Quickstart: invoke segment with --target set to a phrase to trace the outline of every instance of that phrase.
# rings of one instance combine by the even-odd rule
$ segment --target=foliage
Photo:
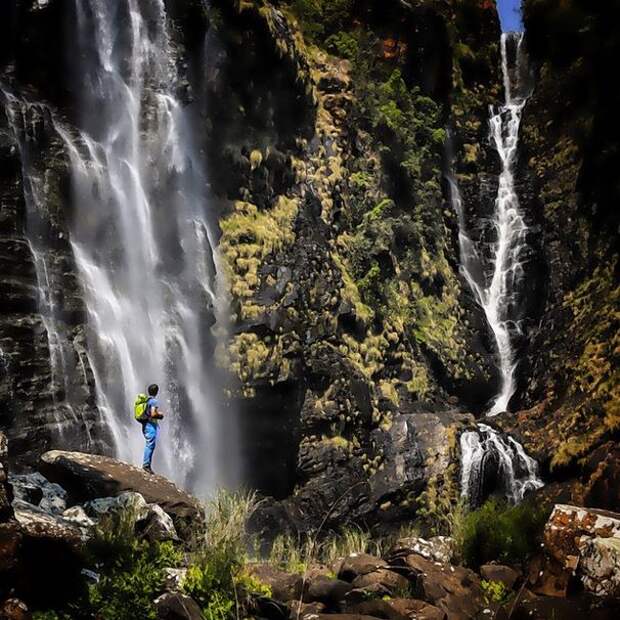
[[[254,493],[221,491],[208,503],[206,509],[206,530],[204,539],[200,541],[197,551],[193,554],[187,575],[182,585],[184,592],[196,600],[209,620],[221,620],[235,616],[239,598],[239,589],[257,587],[252,581],[241,577],[242,569],[254,542],[247,534],[246,524],[258,504]]]
[[[460,555],[464,562],[472,568],[477,568],[486,562],[493,560],[510,563],[521,563],[538,547],[544,526],[550,512],[546,507],[525,502],[516,506],[508,506],[496,499],[490,499],[480,508],[470,512],[465,516],[459,536]]]
[[[350,60],[354,60],[359,52],[359,45],[357,37],[352,33],[344,31],[340,31],[327,37],[325,41],[325,48],[331,53],[337,56]]]
[[[487,604],[493,603],[502,604],[510,597],[510,591],[503,582],[488,580],[482,580],[481,585]]]
[[[299,21],[304,34],[311,40],[315,42],[321,42],[347,25],[354,5],[355,0],[292,0],[291,9]]]

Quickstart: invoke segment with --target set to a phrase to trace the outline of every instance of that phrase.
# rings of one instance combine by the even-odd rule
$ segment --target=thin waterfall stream
[[[451,202],[457,215],[461,272],[484,313],[495,342],[500,376],[500,388],[486,414],[490,418],[508,410],[510,401],[516,390],[515,376],[517,361],[513,345],[513,338],[519,330],[519,321],[514,311],[518,298],[524,273],[523,264],[528,227],[520,207],[515,184],[514,167],[518,158],[519,134],[522,113],[530,93],[529,86],[522,77],[528,70],[523,49],[523,33],[503,33],[500,42],[505,99],[504,104],[490,110],[490,138],[500,158],[501,168],[493,217],[493,225],[496,235],[489,267],[485,265],[484,258],[469,235],[461,195],[453,173],[448,175]],[[522,446],[511,437],[506,438],[486,424],[479,424],[477,430],[463,433],[460,440],[461,454],[461,492],[474,505],[484,499],[485,481],[494,467],[498,473],[499,483],[506,497],[515,503],[523,499],[526,492],[542,486],[536,461],[527,455]],[[511,46],[514,51],[514,65],[510,62]]]

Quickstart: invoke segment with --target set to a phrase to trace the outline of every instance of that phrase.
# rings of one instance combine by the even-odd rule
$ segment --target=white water
[[[82,418],[83,408],[79,405],[75,406],[74,393],[85,383],[74,382],[71,374],[76,362],[76,355],[68,328],[61,318],[62,310],[59,306],[57,295],[63,284],[49,266],[54,233],[50,225],[45,221],[46,197],[49,193],[48,182],[49,170],[35,166],[39,129],[50,112],[45,105],[33,103],[20,99],[2,87],[1,92],[9,128],[19,149],[24,195],[27,242],[32,256],[35,270],[37,290],[37,308],[46,333],[50,363],[51,383],[50,387],[56,431],[62,440],[69,425],[78,425],[82,428],[83,448],[90,449],[92,442],[89,424]]]
[[[514,503],[520,502],[528,492],[541,488],[543,484],[538,475],[538,467],[536,461],[527,455],[521,445],[510,437],[503,437],[499,432],[484,424],[478,424],[478,431],[469,431],[462,434],[460,439],[461,455],[461,494],[469,500],[473,505],[477,505],[483,498],[485,478],[490,474],[489,465],[494,465],[493,461],[497,460],[497,476],[501,484],[502,490],[507,498]]]
[[[500,158],[502,168],[500,176],[493,217],[493,223],[496,239],[492,248],[490,268],[486,268],[479,252],[468,234],[462,202],[458,187],[454,179],[450,178],[451,200],[459,220],[459,243],[462,272],[485,314],[496,344],[501,381],[500,389],[486,415],[493,416],[507,410],[510,400],[516,389],[515,372],[517,363],[511,337],[519,332],[519,322],[513,314],[523,276],[523,260],[528,228],[520,208],[514,180],[514,166],[517,158],[519,142],[519,133],[522,111],[527,101],[523,86],[520,82],[524,70],[522,45],[523,33],[503,33],[501,40],[502,69],[505,95],[505,103],[496,109],[491,107],[490,126],[490,138]],[[510,38],[516,38],[516,67],[509,66],[508,46]]]
[[[219,478],[215,449],[219,431],[206,346],[214,298],[215,266],[207,218],[208,206],[204,162],[192,142],[191,119],[173,93],[178,80],[174,54],[168,35],[168,21],[163,0],[118,0],[114,2],[75,0],[76,20],[76,74],[81,82],[81,131],[78,135],[57,122],[57,130],[64,140],[71,160],[74,190],[74,222],[71,244],[84,288],[89,320],[89,361],[95,376],[99,408],[112,434],[118,457],[139,465],[144,441],[132,414],[133,400],[149,383],[158,383],[165,420],[153,465],[154,469],[197,491],[208,492]]]
[[[500,158],[502,167],[493,217],[496,238],[492,250],[491,268],[486,270],[484,260],[468,233],[465,213],[458,185],[452,173],[448,177],[451,201],[458,218],[461,271],[479,304],[484,311],[496,343],[501,381],[500,389],[487,413],[490,417],[507,410],[516,388],[515,377],[516,361],[511,338],[520,327],[513,313],[523,273],[522,263],[527,235],[527,226],[520,209],[514,183],[514,165],[517,158],[519,131],[522,111],[527,99],[521,79],[527,68],[524,64],[522,46],[523,34],[502,34],[501,45],[502,67],[505,101],[498,109],[491,109],[490,136]],[[478,430],[463,433],[460,438],[461,456],[461,492],[474,506],[484,499],[484,481],[490,474],[488,467],[497,463],[497,475],[506,498],[515,503],[521,501],[527,492],[542,487],[536,461],[527,455],[520,443],[483,424],[478,424]],[[516,67],[509,66],[509,40],[515,36]]]

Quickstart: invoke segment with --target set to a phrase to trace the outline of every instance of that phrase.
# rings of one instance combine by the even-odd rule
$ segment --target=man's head
[[[159,390],[159,388],[157,384],[151,384],[150,386],[149,384],[147,391],[148,391],[148,395],[153,397],[157,395]]]

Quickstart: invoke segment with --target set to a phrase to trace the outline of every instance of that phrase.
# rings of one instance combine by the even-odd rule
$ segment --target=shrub
[[[246,524],[257,505],[255,493],[234,493],[222,490],[206,506],[206,531],[205,536],[194,553],[185,579],[182,585],[183,591],[196,600],[209,620],[222,620],[236,616],[240,602],[240,590],[252,594],[252,588],[259,586],[242,576],[242,569],[249,551],[253,548],[254,542],[247,534]],[[264,588],[258,594],[264,594]]]
[[[491,499],[480,508],[467,514],[464,518],[458,541],[462,559],[468,566],[476,568],[488,561],[495,560],[511,563],[521,563],[538,547],[544,526],[550,510],[543,506],[535,506],[528,502],[515,506],[509,506],[495,499]]]
[[[349,60],[353,60],[356,58],[359,51],[359,47],[358,40],[354,34],[345,31],[341,31],[327,37],[325,41],[325,47],[329,52],[333,54]]]
[[[503,582],[488,580],[482,580],[481,585],[487,604],[495,603],[500,604],[504,603],[510,596],[510,591]]]

